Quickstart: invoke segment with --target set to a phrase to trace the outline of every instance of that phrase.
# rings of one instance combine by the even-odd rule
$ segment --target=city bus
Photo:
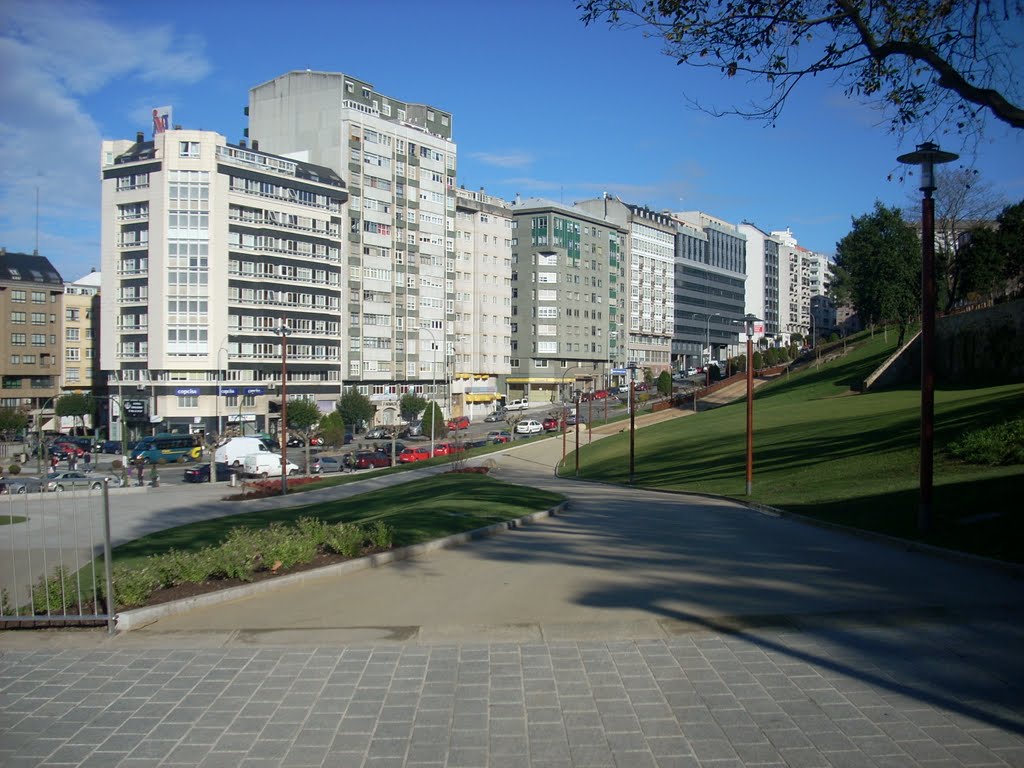
[[[163,458],[167,463],[176,461],[197,460],[202,456],[202,449],[191,435],[163,433],[142,438],[133,448],[130,455],[130,459],[133,463],[141,460],[148,464],[157,463]]]

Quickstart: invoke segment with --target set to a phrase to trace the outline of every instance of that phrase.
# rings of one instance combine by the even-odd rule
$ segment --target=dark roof
[[[0,256],[0,281],[6,282],[19,281],[30,283],[42,283],[63,286],[64,281],[52,264],[47,258],[39,255],[1,251]]]
[[[117,164],[136,162],[143,160],[152,160],[155,156],[155,141],[144,141],[137,142],[126,152],[115,158],[114,163]]]

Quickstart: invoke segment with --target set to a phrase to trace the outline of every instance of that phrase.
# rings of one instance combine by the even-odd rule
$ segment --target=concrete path
[[[0,765],[247,766],[1024,766],[1024,623],[1024,584],[1002,570],[914,552],[756,512],[731,502],[560,480],[550,472],[562,443],[550,439],[501,454],[496,477],[558,490],[572,497],[567,514],[457,549],[159,621],[143,630],[109,638],[99,633],[5,633],[0,640]]]

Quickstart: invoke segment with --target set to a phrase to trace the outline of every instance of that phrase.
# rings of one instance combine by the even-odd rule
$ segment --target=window
[[[181,141],[179,144],[179,157],[200,158],[200,146],[199,142]]]
[[[32,303],[46,303],[46,297],[45,292],[41,291],[32,291]]]
[[[15,365],[19,365],[21,362],[21,356],[15,354],[9,356],[10,364]]]
[[[46,346],[46,338],[45,334],[32,334],[32,346]]]
[[[66,353],[65,360],[75,362],[80,361],[80,352],[79,348],[75,347],[70,347],[65,350]]]
[[[192,395],[178,395],[178,407],[183,409],[188,408],[198,408],[198,396]]]
[[[11,290],[11,302],[23,303],[27,301],[27,292],[24,290]]]
[[[10,316],[10,322],[13,324],[22,324],[26,323],[27,318],[27,314],[24,312],[11,311]]]
[[[12,346],[25,346],[27,342],[27,335],[23,333],[12,333],[10,338],[10,342]]]
[[[34,325],[45,325],[47,320],[46,313],[42,313],[32,312],[31,315],[31,323]]]

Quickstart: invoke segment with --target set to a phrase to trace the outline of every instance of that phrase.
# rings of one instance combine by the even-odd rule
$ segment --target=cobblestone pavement
[[[898,621],[890,625],[835,621],[800,628],[697,632],[662,640],[512,644],[490,643],[427,646],[402,644],[332,647],[225,647],[134,647],[96,635],[81,636],[71,647],[7,651],[0,656],[0,763],[8,768],[35,766],[423,766],[563,767],[706,766],[1024,766],[1024,713],[1021,622],[979,618],[956,621]]]

